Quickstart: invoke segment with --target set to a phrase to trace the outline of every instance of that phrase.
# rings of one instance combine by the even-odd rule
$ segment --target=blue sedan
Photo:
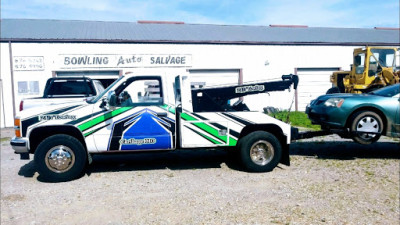
[[[312,101],[306,108],[306,112],[313,123],[321,125],[321,129],[333,131],[344,137],[348,137],[361,144],[370,144],[377,141],[381,135],[392,137],[400,137],[400,84],[388,86],[366,94],[331,94],[323,95]]]

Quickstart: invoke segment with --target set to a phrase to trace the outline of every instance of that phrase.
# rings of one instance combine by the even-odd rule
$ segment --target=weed
[[[5,138],[0,138],[1,143],[2,142],[6,142],[11,140],[11,138],[7,137],[3,137]]]
[[[371,171],[365,171],[365,174],[370,177],[375,175],[375,173]]]
[[[313,125],[304,112],[290,112],[289,116],[289,121],[292,126],[295,126],[309,128],[315,130],[319,130],[321,129],[319,125]],[[267,114],[273,117],[282,121],[287,122],[288,114],[289,112],[287,111],[279,111],[281,112]]]

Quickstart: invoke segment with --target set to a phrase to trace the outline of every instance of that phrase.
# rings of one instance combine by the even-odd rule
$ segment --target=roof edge
[[[117,40],[99,39],[95,40],[91,39],[89,40],[85,39],[79,40],[81,39],[0,39],[0,42],[13,43],[88,43],[111,44],[202,44],[225,45],[302,45],[325,46],[367,46],[365,45],[374,46],[398,46],[398,43],[381,43],[373,42],[375,43],[365,42],[307,42],[262,42],[240,41],[190,41],[156,40],[133,40],[135,41],[127,40]]]

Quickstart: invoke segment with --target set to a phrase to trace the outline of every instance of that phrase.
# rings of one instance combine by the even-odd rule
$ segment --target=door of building
[[[330,81],[330,77],[333,72],[341,69],[333,67],[329,68],[297,68],[296,70],[300,80],[297,91],[297,100],[296,105],[298,111],[302,111],[304,112],[307,105],[312,100],[316,98],[321,95],[324,95],[328,89],[332,87],[332,83]]]

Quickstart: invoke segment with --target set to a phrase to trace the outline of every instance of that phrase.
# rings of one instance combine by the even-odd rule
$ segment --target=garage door
[[[310,103],[310,101],[316,98],[321,95],[325,94],[328,89],[332,87],[332,83],[330,81],[330,75],[335,71],[337,71],[341,68],[297,68],[297,75],[299,76],[298,95],[297,101],[298,111],[305,111],[306,106]]]

